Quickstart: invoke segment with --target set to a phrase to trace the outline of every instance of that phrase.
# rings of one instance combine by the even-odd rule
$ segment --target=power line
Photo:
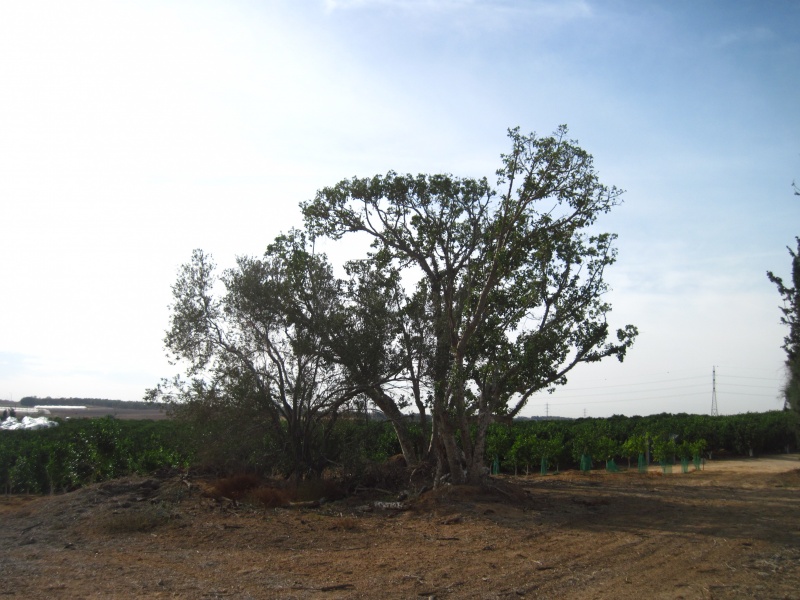
[[[635,390],[611,392],[581,393],[572,395],[571,390],[563,393],[557,393],[557,397],[571,398],[578,397],[604,396],[613,394],[620,395],[638,394],[652,392],[689,389],[702,388],[707,389],[705,385],[695,384],[697,385],[677,386],[669,387],[652,390]]]
[[[684,377],[667,380],[657,380],[645,382],[622,384],[616,384],[601,386],[557,388],[553,393],[559,397],[568,398],[606,395],[613,392],[605,392],[601,390],[640,386],[645,387],[665,383],[670,383],[682,381],[707,380],[706,377]],[[772,381],[779,385],[780,380],[773,378],[745,377],[725,375],[720,382],[723,387],[744,387],[762,389],[771,389],[771,386],[750,384],[730,383],[726,380],[733,378],[738,379]],[[651,391],[665,391],[687,389],[703,387],[708,384],[694,384],[692,385],[661,387],[656,390],[639,389],[635,390],[622,390],[612,393],[625,394],[632,394],[645,393]],[[574,393],[572,392],[592,391],[589,393]]]
[[[726,395],[744,396],[756,398],[768,398],[777,397],[780,391],[776,390],[776,394],[775,396],[768,394],[757,394],[749,393],[735,392],[731,392],[725,391]]]
[[[606,404],[623,403],[640,402],[648,400],[673,399],[705,396],[708,392],[698,392],[691,394],[644,397],[639,397],[631,399],[622,399],[596,400],[584,401],[548,403],[555,407],[590,404]],[[536,403],[529,403],[525,406],[544,406],[544,404]]]
[[[728,386],[733,387],[744,387],[748,388],[769,389],[773,389],[773,386],[759,385],[738,384],[728,383],[723,383],[723,386],[728,387]]]
[[[543,407],[548,417],[551,405],[557,409],[570,406],[593,404],[646,403],[652,401],[667,400],[688,402],[706,395],[708,391],[707,376],[678,377],[670,379],[659,379],[634,383],[627,383],[571,388],[556,388],[553,399],[543,404],[528,403],[529,407]],[[723,374],[719,382],[725,396],[741,396],[753,398],[774,398],[778,392],[777,387],[781,380],[774,377],[756,377]],[[718,415],[716,366],[712,366],[712,415]],[[767,381],[776,383],[776,387],[755,383],[732,383],[731,379],[741,381]],[[674,385],[651,388],[660,384],[672,384],[678,382],[689,382],[703,380],[707,383],[694,383],[687,385]],[[774,389],[776,394],[758,393],[759,389],[764,391]],[[593,400],[583,399],[593,397],[602,399]],[[734,391],[728,388],[742,389],[742,391]],[[538,393],[531,400],[541,397]],[[574,401],[560,402],[561,399]],[[752,392],[743,390],[749,388]]]
[[[728,365],[715,365],[719,367],[724,370],[729,369],[735,371],[745,371],[765,373],[770,372],[774,372],[778,369],[773,369],[757,368],[747,367]]]
[[[741,376],[729,375],[725,375],[725,378],[737,379],[760,380],[764,380],[771,381],[780,382],[783,380],[780,378],[773,378],[757,377]]]
[[[553,406],[555,409],[563,406],[569,406],[591,404],[610,404],[623,403],[642,402],[652,400],[674,400],[701,397],[707,395],[706,391],[687,394],[655,396],[646,396],[629,399],[617,399],[597,400],[566,402],[550,402],[546,404],[529,402],[526,406],[531,407],[536,407]],[[726,392],[726,395],[744,396],[752,398],[773,398],[778,397],[768,394],[755,394],[731,392]]]
[[[702,379],[705,381],[706,377],[697,376],[697,377],[676,378],[667,380],[661,380],[623,384],[616,384],[601,386],[596,386],[576,388],[569,388],[572,390],[588,390],[612,388],[623,387],[627,387],[639,385],[650,385],[662,383],[669,383],[677,381],[682,381]]]

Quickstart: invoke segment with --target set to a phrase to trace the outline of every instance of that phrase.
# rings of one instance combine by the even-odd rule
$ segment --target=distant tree
[[[416,380],[424,390],[414,391],[432,412],[431,451],[436,457],[438,475],[449,472],[454,482],[479,482],[484,476],[486,433],[495,416],[515,417],[535,392],[565,383],[567,374],[577,365],[613,356],[622,360],[638,332],[632,325],[618,331],[611,343],[603,271],[615,261],[614,235],[594,231],[596,219],[617,204],[621,191],[600,183],[590,155],[569,140],[564,126],[551,137],[523,136],[516,130],[510,130],[511,152],[503,156],[496,190],[484,179],[462,179],[447,175],[388,175],[343,181],[322,191],[302,207],[310,233],[338,239],[349,233],[364,233],[373,240],[373,257],[406,276],[405,280],[415,287],[402,308],[417,321],[408,338],[418,360],[408,362],[418,367],[403,386],[381,387],[380,398],[386,407],[403,400]]]
[[[562,453],[564,450],[564,441],[562,437],[556,436],[542,442],[542,448],[543,458],[548,461],[548,464],[553,464],[558,472]]]
[[[653,458],[655,461],[663,464],[670,460],[676,454],[676,445],[674,440],[670,438],[659,437],[653,440]]]
[[[627,458],[628,462],[628,468],[631,469],[631,457],[637,457],[646,453],[648,444],[647,439],[644,435],[640,435],[636,434],[628,437],[621,447],[621,452],[623,457]]]
[[[691,449],[692,457],[699,458],[703,453],[708,445],[706,439],[700,439],[690,443]]]
[[[609,470],[616,471],[617,467],[614,461],[615,457],[619,455],[622,446],[615,440],[605,435],[596,440],[595,446],[598,458],[602,458],[606,463],[606,468]]]
[[[782,278],[770,271],[766,272],[769,280],[775,284],[783,300],[781,323],[788,326],[789,331],[784,340],[783,348],[786,352],[787,381],[783,390],[785,402],[785,407],[794,413],[797,423],[800,418],[800,237],[796,238],[797,251],[787,248],[792,259],[791,264],[791,274],[792,286],[785,284]],[[800,196],[800,191],[794,183],[794,194]]]
[[[541,442],[533,432],[526,431],[516,437],[509,452],[510,458],[514,468],[515,477],[518,473],[517,466],[523,464],[525,465],[525,475],[530,474],[530,465],[534,463],[535,459],[540,456],[541,448]]]
[[[505,424],[495,423],[490,426],[487,435],[487,452],[490,459],[503,458],[509,453],[515,438],[511,435],[511,427]]]
[[[600,458],[606,461],[610,461],[618,455],[620,451],[620,444],[613,439],[606,436],[602,436],[595,442],[594,447],[596,448],[597,458]]]
[[[676,453],[679,458],[683,460],[692,458],[694,456],[695,452],[694,444],[687,440],[683,440],[682,442],[676,445]]]
[[[601,436],[600,432],[590,420],[576,425],[573,434],[571,449],[571,456],[576,463],[580,464],[584,457],[592,457],[596,454],[597,448],[597,443]]]

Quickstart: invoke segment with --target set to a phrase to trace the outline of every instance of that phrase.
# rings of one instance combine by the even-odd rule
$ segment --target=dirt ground
[[[744,460],[707,462],[703,471],[683,473],[678,465],[672,474],[648,473],[565,472],[558,475],[492,478],[487,489],[447,486],[384,508],[375,502],[398,500],[373,489],[315,507],[266,508],[207,497],[207,482],[178,477],[118,480],[55,497],[0,497],[0,595],[27,599],[84,598],[306,598],[333,600],[345,598],[630,598],[645,599],[800,598],[800,457],[795,455]]]

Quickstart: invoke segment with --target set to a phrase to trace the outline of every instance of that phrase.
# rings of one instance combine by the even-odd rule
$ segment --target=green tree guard
[[[638,457],[638,473],[646,473],[648,469],[646,458],[644,453],[640,453]]]
[[[695,470],[700,470],[701,466],[701,457],[699,453],[696,453],[693,458],[693,462],[694,464]]]
[[[587,472],[591,470],[592,465],[591,456],[586,454],[582,454],[580,461],[580,470],[583,472]]]

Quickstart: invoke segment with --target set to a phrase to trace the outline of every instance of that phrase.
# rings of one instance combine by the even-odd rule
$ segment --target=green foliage
[[[655,439],[652,446],[653,450],[653,459],[657,462],[664,464],[664,463],[671,462],[676,453],[676,445],[674,439],[660,437]]]
[[[264,424],[263,420],[253,417],[245,418],[235,410],[225,411],[224,407],[208,406],[202,403],[190,403],[175,408],[175,414],[187,433],[195,460],[195,465],[205,471],[220,473],[256,472],[262,474],[271,474],[275,472],[283,472],[288,466],[287,454],[275,436],[271,435],[269,427]]]
[[[720,451],[746,456],[753,450],[754,454],[786,452],[786,446],[793,446],[795,438],[790,412],[782,411],[713,417],[705,415],[665,414],[642,417],[615,416],[608,419],[580,419],[573,421],[519,421],[510,426],[491,428],[487,443],[491,445],[492,453],[487,452],[487,463],[497,455],[505,472],[531,464],[544,454],[550,460],[577,468],[582,456],[591,456],[597,459],[609,460],[618,457],[637,458],[647,452],[648,446],[652,442],[653,460],[671,460],[675,457],[698,457],[708,450]],[[674,434],[681,442],[677,445],[668,438]]]
[[[304,477],[310,473],[319,475],[326,465],[326,447],[339,410],[365,391],[340,365],[341,352],[368,354],[364,344],[352,344],[347,352],[339,342],[342,332],[361,332],[363,324],[350,321],[344,282],[334,277],[332,267],[323,255],[314,253],[313,243],[299,230],[277,237],[261,258],[238,257],[237,266],[217,275],[212,258],[196,249],[190,262],[182,266],[173,289],[170,326],[164,343],[173,358],[187,365],[188,382],[177,377],[148,392],[148,397],[172,403],[177,417],[188,420],[197,428],[224,429],[231,418],[246,428],[250,442],[213,448],[217,460],[226,450],[257,450],[261,445],[267,454],[255,460],[288,476]],[[370,360],[380,360],[379,348],[369,355]]]
[[[186,466],[191,461],[191,453],[185,442],[184,433],[179,425],[170,421],[123,421],[110,418],[62,421],[58,427],[34,431],[5,431],[0,434],[0,484],[6,493],[53,493],[67,491],[88,484],[135,473],[144,474],[161,468]]]
[[[576,461],[580,461],[583,456],[592,456],[597,454],[597,443],[602,431],[604,428],[604,422],[595,420],[578,420],[574,426],[572,438],[572,458]]]
[[[510,459],[516,471],[518,466],[524,465],[527,475],[530,470],[530,465],[534,463],[536,459],[542,455],[541,448],[541,442],[537,436],[531,432],[527,432],[517,436],[512,445],[510,452]]]
[[[58,427],[34,431],[8,431],[0,433],[0,490],[6,493],[55,493],[67,491],[89,484],[132,474],[147,474],[165,468],[193,466],[222,475],[247,472],[267,476],[285,472],[284,455],[281,447],[269,436],[240,435],[248,427],[237,420],[163,421],[116,420],[110,417],[99,419],[79,419],[61,422]],[[331,426],[333,432],[324,448],[326,464],[343,467],[342,476],[357,476],[368,465],[382,462],[400,452],[391,422],[341,419]],[[410,427],[415,439],[422,440],[419,428]],[[219,442],[218,435],[224,436],[225,443]]]
[[[333,430],[329,446],[328,463],[342,467],[344,475],[352,476],[362,473],[367,466],[371,464],[384,462],[389,458],[401,453],[400,446],[391,423],[384,421],[367,421],[351,419],[340,419]],[[412,436],[419,437],[419,428],[410,428]]]
[[[425,386],[438,438],[434,444],[440,473],[448,471],[455,482],[479,480],[483,475],[486,434],[493,415],[516,416],[534,392],[566,382],[566,375],[577,365],[613,357],[622,360],[638,333],[632,325],[612,332],[607,321],[605,269],[616,261],[615,235],[594,230],[597,219],[618,204],[621,190],[601,184],[591,156],[568,137],[567,127],[560,127],[552,136],[522,135],[517,128],[509,131],[511,150],[501,157],[496,189],[485,179],[458,178],[450,175],[403,175],[397,173],[345,180],[324,189],[302,207],[309,234],[337,239],[352,233],[367,234],[374,249],[365,262],[395,273],[415,269],[416,287],[399,293],[396,327],[406,341],[410,332],[420,333],[413,344],[403,343],[403,374],[391,374],[391,379],[411,382],[416,399],[420,386]],[[388,415],[401,399],[389,379],[378,382],[373,399]],[[514,461],[528,461],[532,443],[520,441],[513,447]]]
[[[488,426],[486,444],[486,453],[488,457],[494,457],[507,456],[514,442],[514,438],[512,429],[509,425],[497,423],[493,423]]]
[[[705,439],[700,439],[692,443],[692,449],[693,455],[699,455],[703,453],[707,447],[707,443]]]
[[[500,458],[500,463],[505,469],[518,473],[520,467],[524,467],[529,474],[531,465],[539,463],[540,467],[553,465],[557,468],[564,459],[565,448],[563,434],[561,427],[548,427],[544,425],[534,428],[529,423],[517,422],[510,427],[506,425],[497,425],[490,427],[487,442],[487,458],[492,459],[496,456]]]
[[[683,460],[691,458],[694,456],[694,444],[686,440],[685,440],[676,445],[676,452],[677,456]]]
[[[595,452],[595,456],[606,461],[610,461],[620,454],[620,444],[615,440],[607,436],[602,436],[594,443]]]
[[[200,414],[197,420],[132,421],[109,418],[66,420],[57,427],[38,431],[7,431],[0,433],[0,490],[7,493],[56,493],[132,473],[146,474],[165,467],[196,466],[222,474],[247,473],[270,475],[284,472],[288,464],[284,447],[264,429],[257,435],[251,425],[233,418],[207,420]],[[647,444],[643,431],[672,431],[682,441],[676,445],[664,434],[653,437],[653,457],[657,462],[670,463],[674,457],[694,460],[699,469],[700,457],[708,448],[747,456],[751,448],[758,453],[781,453],[795,438],[785,410],[710,418],[703,415],[656,415],[649,417],[615,417],[611,419],[583,419],[575,421],[517,421],[510,425],[495,423],[489,429],[485,464],[491,463],[496,455],[504,472],[530,471],[535,466],[551,465],[578,468],[582,455],[609,461],[616,457],[643,454]],[[320,447],[326,465],[339,468],[342,475],[356,477],[401,451],[391,422],[342,417],[329,425],[331,433]],[[421,449],[425,439],[422,428],[412,422],[408,427],[411,441]],[[690,438],[691,432],[704,431],[717,442],[712,446],[705,438]]]
[[[553,464],[558,472],[559,466],[565,450],[563,438],[559,435],[551,438],[542,442],[542,455],[543,465],[546,460],[548,466]]]
[[[638,457],[638,455],[646,453],[648,445],[648,438],[644,435],[634,434],[627,438],[620,448],[621,456],[628,458],[634,457]]]

